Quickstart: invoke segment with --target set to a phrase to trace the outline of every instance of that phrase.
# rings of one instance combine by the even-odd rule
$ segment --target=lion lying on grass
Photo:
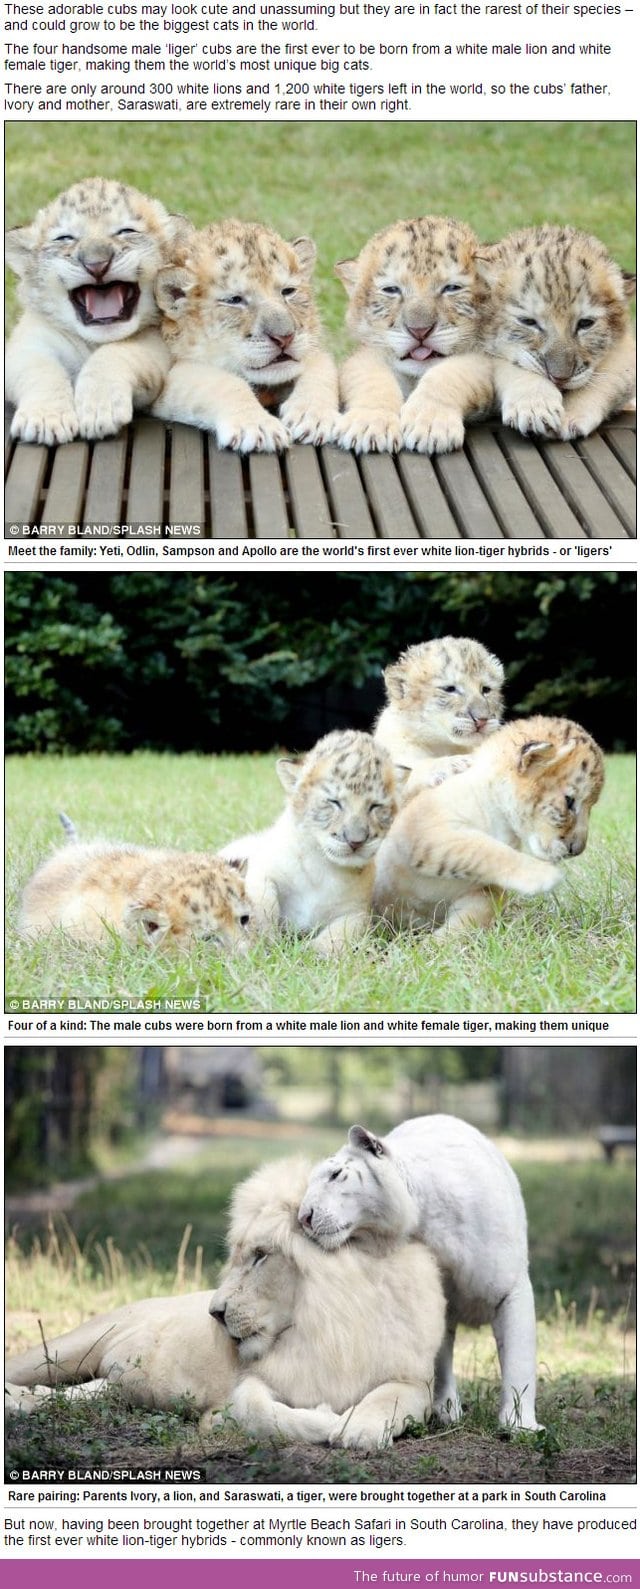
[[[423,1421],[431,1414],[435,1357],[444,1334],[445,1300],[435,1260],[422,1243],[393,1239],[369,1252],[366,1242],[325,1253],[303,1235],[296,1215],[309,1178],[310,1166],[297,1159],[266,1164],[236,1189],[232,1201],[229,1237],[230,1258],[217,1290],[182,1297],[148,1299],[102,1314],[63,1336],[7,1361],[7,1411],[31,1412],[62,1386],[67,1396],[99,1394],[115,1382],[132,1405],[167,1410],[181,1397],[188,1396],[199,1414],[203,1436],[229,1415],[254,1436],[320,1443],[324,1441],[369,1450],[389,1445],[410,1420]]]

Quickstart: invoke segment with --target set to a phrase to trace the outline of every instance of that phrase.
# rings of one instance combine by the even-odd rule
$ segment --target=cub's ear
[[[497,278],[501,252],[500,244],[490,245],[486,244],[476,251],[473,257],[478,276],[486,284],[490,286],[494,284]]]
[[[350,1147],[357,1148],[369,1153],[378,1158],[385,1156],[387,1151],[382,1141],[360,1125],[355,1125],[350,1128],[348,1135],[348,1142]]]
[[[358,261],[355,259],[347,259],[336,263],[334,268],[337,275],[343,284],[350,297],[356,287]]]
[[[226,864],[234,869],[238,873],[240,877],[245,877],[248,869],[248,857],[244,856],[240,856],[226,859]]]
[[[413,770],[409,767],[394,763],[395,785],[398,794],[405,786]]]
[[[160,309],[169,319],[176,320],[180,319],[188,306],[189,297],[195,285],[195,276],[187,267],[169,266],[159,271],[154,284],[154,290],[156,301]]]
[[[7,231],[5,235],[5,261],[18,276],[24,275],[25,268],[33,250],[33,233],[30,226],[22,226]]]
[[[405,671],[403,662],[395,662],[382,671],[388,695],[391,700],[399,700],[403,698],[405,694]]]
[[[156,947],[162,943],[168,933],[170,925],[170,919],[166,912],[153,902],[146,903],[136,902],[127,906],[124,917],[125,927],[130,931],[141,930],[142,935],[149,945]]]
[[[575,741],[571,740],[560,746],[544,741],[527,743],[521,747],[519,755],[518,766],[519,770],[524,772],[544,766],[548,768],[561,762],[575,750]]]
[[[625,296],[632,298],[636,295],[636,274],[622,270],[622,275]]]
[[[291,246],[295,252],[298,264],[303,273],[306,277],[310,277],[313,271],[317,255],[317,251],[316,246],[312,239],[307,237],[301,237],[291,241]]]
[[[187,216],[179,212],[171,212],[168,218],[169,222],[169,234],[170,240],[173,246],[186,242],[194,231],[194,225]]]
[[[279,758],[276,763],[276,771],[279,781],[287,793],[291,793],[296,785],[301,766],[301,762],[290,758]]]

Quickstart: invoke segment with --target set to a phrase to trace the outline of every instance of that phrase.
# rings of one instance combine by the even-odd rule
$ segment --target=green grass
[[[518,1162],[518,1172],[529,1214],[532,1277],[538,1313],[539,1415],[546,1425],[541,1434],[505,1441],[496,1434],[498,1368],[491,1330],[460,1330],[455,1357],[466,1412],[461,1427],[444,1432],[433,1424],[372,1459],[305,1447],[261,1446],[226,1426],[203,1448],[187,1406],[168,1414],[129,1409],[116,1387],[105,1403],[65,1404],[60,1400],[34,1418],[8,1421],[8,1466],[142,1465],[202,1462],[211,1480],[278,1482],[289,1478],[349,1483],[374,1479],[475,1481],[631,1482],[634,1456],[634,1342],[629,1303],[634,1254],[634,1167],[628,1163],[577,1162]],[[15,1231],[7,1246],[7,1343],[10,1351],[21,1350],[38,1338],[38,1319],[49,1339],[88,1316],[142,1296],[213,1286],[223,1251],[226,1206],[231,1185],[267,1157],[289,1151],[265,1121],[259,1142],[238,1136],[205,1142],[190,1161],[161,1175],[131,1173],[116,1184],[101,1185],[80,1198],[68,1220]],[[314,1158],[335,1145],[335,1133],[301,1130],[295,1144]],[[183,1240],[185,1220],[191,1227],[190,1242]]]
[[[128,182],[159,197],[169,208],[186,212],[199,226],[227,214],[267,222],[287,236],[313,235],[319,251],[318,281],[321,306],[336,345],[343,343],[344,291],[332,273],[334,262],[358,251],[370,234],[400,217],[426,213],[450,213],[467,220],[485,240],[496,240],[513,228],[545,221],[569,224],[598,234],[623,266],[633,269],[634,211],[634,131],[632,122],[520,121],[336,124],[316,122],[289,124],[232,123],[225,125],[149,122],[102,124],[65,121],[6,126],[6,224],[24,224],[36,209],[79,178],[96,173]],[[15,315],[14,280],[9,278],[9,316]]]
[[[214,850],[239,833],[272,820],[282,803],[271,757],[173,757],[142,753],[129,757],[9,758],[7,773],[8,915],[6,982],[8,997],[18,999],[112,999],[198,999],[211,1012],[415,1012],[552,1012],[604,1014],[634,1010],[633,855],[634,787],[632,757],[611,756],[603,798],[593,813],[588,852],[565,866],[563,882],[554,895],[528,901],[509,898],[492,930],[447,943],[425,935],[391,934],[374,927],[366,943],[327,962],[317,958],[309,942],[284,937],[276,943],[259,942],[246,959],[223,962],[204,944],[183,955],[157,953],[113,939],[106,946],[79,948],[58,931],[30,946],[17,938],[14,927],[17,898],[30,873],[61,836],[55,813],[65,809],[84,836]]]

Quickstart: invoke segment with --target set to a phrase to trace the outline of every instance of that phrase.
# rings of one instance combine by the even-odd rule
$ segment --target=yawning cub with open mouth
[[[20,297],[26,311],[8,340],[6,365],[7,396],[16,406],[11,433],[23,440],[51,445],[72,440],[76,435],[94,439],[115,433],[130,420],[134,409],[148,407],[160,391],[169,361],[157,327],[160,318],[153,291],[156,275],[190,227],[183,217],[169,215],[160,203],[118,182],[95,177],[77,183],[38,212],[32,224],[8,232],[5,257],[20,279]]]

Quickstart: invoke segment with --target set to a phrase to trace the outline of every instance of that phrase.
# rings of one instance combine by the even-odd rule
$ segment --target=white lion
[[[504,1426],[535,1430],[536,1348],[535,1306],[528,1268],[526,1215],[518,1180],[501,1152],[488,1138],[462,1120],[442,1114],[407,1120],[382,1140],[358,1125],[351,1128],[347,1145],[314,1169],[299,1211],[300,1222],[307,1235],[326,1250],[337,1251],[342,1243],[377,1238],[384,1242],[412,1234],[426,1242],[440,1263],[447,1301],[447,1329],[436,1363],[434,1407],[441,1420],[454,1423],[462,1414],[453,1367],[453,1350],[457,1324],[476,1326],[490,1322],[496,1340],[503,1379],[498,1421]]]
[[[231,1256],[216,1293],[145,1300],[94,1318],[68,1334],[7,1362],[8,1410],[31,1411],[57,1385],[72,1385],[71,1393],[98,1393],[115,1380],[133,1405],[169,1409],[178,1396],[190,1396],[201,1418],[202,1435],[229,1415],[254,1435],[371,1449],[389,1445],[410,1419],[422,1421],[430,1415],[435,1358],[444,1332],[445,1303],[436,1263],[423,1244],[393,1237],[369,1250],[366,1240],[327,1254],[306,1239],[298,1224],[297,1210],[312,1167],[305,1161],[285,1160],[264,1166],[237,1188],[233,1196],[229,1237]]]

